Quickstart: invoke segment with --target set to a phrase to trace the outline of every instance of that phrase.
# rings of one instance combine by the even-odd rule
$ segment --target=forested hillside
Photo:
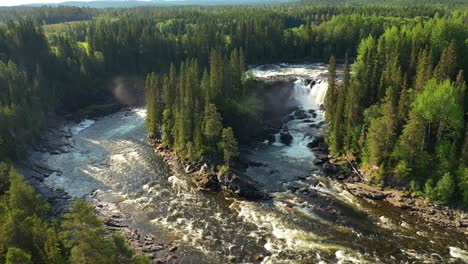
[[[429,1],[424,5],[385,4],[367,5],[368,1],[355,1],[353,5],[327,4],[305,1],[299,4],[263,6],[243,6],[113,9],[97,9],[66,7],[16,8],[0,8],[0,156],[0,263],[130,263],[147,263],[147,259],[136,257],[127,249],[119,236],[104,236],[105,230],[94,214],[91,206],[79,201],[71,204],[69,212],[60,224],[47,218],[47,205],[22,178],[10,164],[24,157],[32,143],[40,138],[49,116],[53,112],[63,115],[76,112],[89,105],[107,103],[112,94],[107,82],[117,76],[146,80],[147,126],[150,135],[176,151],[181,157],[196,161],[206,156],[225,170],[239,154],[238,143],[247,141],[256,132],[246,129],[258,122],[258,114],[262,107],[258,92],[259,84],[245,72],[249,65],[279,62],[314,62],[330,60],[330,84],[327,100],[328,143],[333,154],[353,156],[373,183],[406,188],[444,203],[468,206],[468,140],[466,83],[468,71],[467,21],[468,11],[460,5],[464,1],[448,1],[436,6]],[[346,61],[345,80],[335,81],[335,61]]]
[[[390,27],[380,36],[371,35],[362,40],[359,46],[356,61],[352,68],[353,78],[340,84],[331,85],[327,100],[327,116],[330,131],[329,140],[332,152],[336,154],[356,154],[360,157],[362,170],[371,177],[373,182],[393,186],[403,186],[417,193],[422,193],[434,200],[446,203],[461,203],[468,204],[468,185],[467,162],[468,144],[466,118],[467,107],[466,92],[466,83],[468,64],[466,13],[456,12],[449,16],[438,17],[410,26]]]

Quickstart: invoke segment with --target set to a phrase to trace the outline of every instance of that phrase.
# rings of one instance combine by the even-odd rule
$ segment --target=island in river
[[[151,255],[155,261],[186,263],[240,263],[251,262],[274,263],[374,263],[407,262],[446,263],[468,261],[468,239],[466,235],[425,221],[406,210],[395,207],[379,199],[390,198],[389,194],[372,190],[358,197],[352,194],[363,190],[355,184],[349,187],[325,174],[316,158],[326,160],[319,153],[312,151],[309,144],[320,137],[324,111],[322,106],[327,87],[326,78],[327,72],[325,64],[292,65],[282,64],[254,68],[253,73],[259,78],[284,81],[284,109],[291,109],[279,121],[271,122],[271,136],[242,149],[242,157],[249,164],[244,173],[271,199],[261,200],[250,200],[215,192],[199,192],[188,167],[173,158],[156,153],[146,138],[145,111],[141,109],[124,110],[96,120],[85,120],[77,125],[59,125],[60,129],[53,129],[54,140],[45,143],[44,148],[37,148],[31,153],[28,163],[33,164],[21,168],[31,184],[58,208],[69,199],[86,198],[94,203],[98,211],[103,213],[109,226],[129,233],[135,242],[143,242],[139,249]],[[464,225],[466,216],[462,215],[460,225]],[[144,248],[146,242],[152,246]]]

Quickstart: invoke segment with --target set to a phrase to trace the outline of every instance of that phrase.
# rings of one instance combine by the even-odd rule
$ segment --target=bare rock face
[[[197,173],[192,179],[193,181],[197,186],[199,190],[210,191],[219,191],[220,189],[220,183],[218,179],[215,174]]]
[[[221,185],[222,189],[226,191],[237,195],[244,198],[251,200],[257,200],[264,199],[268,198],[267,194],[259,188],[258,183],[257,183],[245,175],[240,176],[232,172],[227,172],[218,175],[218,179]]]

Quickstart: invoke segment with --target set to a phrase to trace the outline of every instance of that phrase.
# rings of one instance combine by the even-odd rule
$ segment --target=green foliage
[[[362,167],[369,171],[376,166],[380,167],[374,178],[378,181],[384,179],[394,179],[385,183],[404,185],[411,181],[416,189],[416,182],[425,183],[424,194],[433,200],[445,203],[457,203],[457,197],[463,196],[465,192],[464,176],[453,177],[450,175],[462,175],[456,169],[467,165],[467,131],[464,114],[467,110],[466,83],[466,76],[462,70],[466,68],[467,54],[466,37],[468,30],[463,24],[467,14],[453,13],[452,15],[438,16],[424,20],[420,20],[415,24],[408,23],[404,25],[388,26],[383,33],[369,36],[363,39],[359,45],[349,89],[345,90],[329,90],[328,100],[336,102],[327,107],[327,114],[345,111],[344,117],[328,119],[330,132],[328,136],[328,142],[333,153],[357,152],[362,154]],[[331,100],[331,98],[340,98],[340,94],[344,100]],[[344,138],[343,143],[339,142],[338,138]]]
[[[208,104],[205,110],[203,125],[203,134],[207,137],[210,142],[214,142],[221,134],[222,128],[222,118],[214,104]]]
[[[434,180],[431,178],[427,180],[424,186],[424,193],[429,199],[434,200],[436,199],[436,195],[434,185]]]
[[[395,168],[393,173],[396,178],[400,179],[407,178],[411,173],[411,168],[410,168],[408,163],[404,160],[400,160]],[[410,185],[412,190],[416,190],[415,187],[416,185],[414,181],[412,181]]]
[[[454,197],[456,185],[454,180],[450,173],[445,173],[443,177],[438,181],[436,186],[434,190],[435,194],[435,198],[436,200],[446,204],[452,202],[453,197]]]
[[[222,138],[219,144],[219,148],[223,151],[224,161],[227,166],[229,166],[233,158],[235,158],[239,156],[238,147],[238,143],[236,139],[232,128],[228,127],[229,128],[224,128],[222,132]]]
[[[18,248],[12,247],[10,247],[6,256],[6,264],[31,264],[33,263],[31,260],[31,255],[28,254],[22,250]]]

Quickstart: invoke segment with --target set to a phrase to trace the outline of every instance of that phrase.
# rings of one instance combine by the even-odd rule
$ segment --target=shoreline
[[[461,234],[468,235],[468,211],[461,209],[451,207],[430,202],[427,198],[420,196],[415,196],[410,193],[390,187],[383,189],[371,185],[355,175],[356,173],[352,171],[348,163],[338,162],[331,157],[327,155],[322,151],[313,151],[317,156],[326,157],[322,160],[321,171],[330,178],[337,182],[342,183],[344,188],[353,195],[360,198],[377,201],[383,201],[395,207],[405,211],[421,220],[438,225],[445,228],[449,228]],[[332,166],[334,169],[333,173],[325,173],[327,166]]]
[[[197,191],[220,192],[227,196],[235,197],[248,200],[262,200],[269,199],[269,195],[259,188],[257,183],[245,175],[230,171],[220,175],[208,162],[191,162],[179,157],[175,151],[161,145],[157,140],[149,139],[149,144],[153,149],[155,154],[159,156],[166,164],[172,173],[182,173],[189,177],[195,186]]]

